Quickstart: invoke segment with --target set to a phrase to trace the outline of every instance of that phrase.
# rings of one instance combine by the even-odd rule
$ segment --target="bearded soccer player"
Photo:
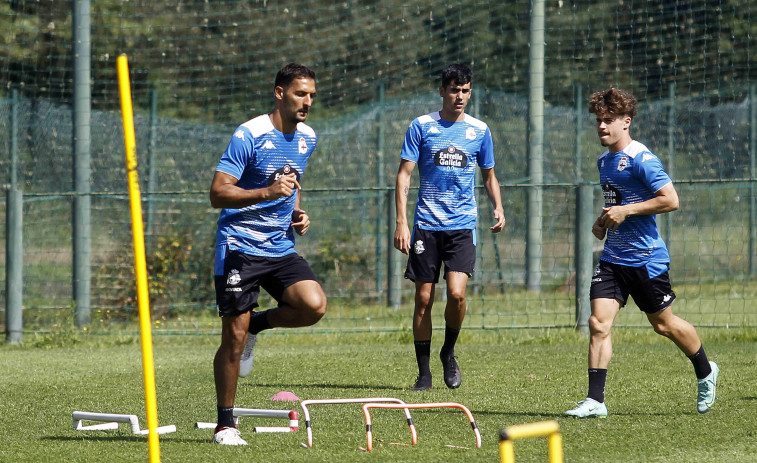
[[[314,325],[326,313],[327,299],[310,266],[294,249],[294,232],[304,235],[310,227],[310,217],[300,208],[301,192],[300,181],[317,142],[316,134],[305,122],[316,95],[315,73],[307,67],[291,62],[277,73],[274,88],[275,107],[271,113],[258,116],[238,127],[218,164],[210,191],[212,207],[222,208],[218,222],[214,271],[218,314],[222,321],[222,340],[214,359],[218,419],[212,442],[227,445],[246,445],[234,423],[233,412],[238,376],[248,376],[252,367],[256,335],[264,330],[276,327],[298,327]],[[277,301],[277,307],[263,311],[255,312],[261,287]]]
[[[499,186],[494,170],[495,165],[491,133],[487,124],[464,113],[471,96],[472,74],[467,66],[454,63],[442,71],[439,93],[443,103],[441,110],[421,116],[412,121],[406,134],[396,181],[395,201],[397,216],[394,247],[409,255],[405,277],[415,283],[415,304],[413,320],[414,345],[419,374],[411,390],[420,391],[432,388],[432,376],[429,364],[432,332],[431,312],[434,301],[434,293],[443,262],[447,289],[447,301],[445,311],[445,339],[440,351],[445,384],[452,389],[460,387],[462,378],[455,354],[455,347],[466,311],[466,284],[475,267],[477,207],[474,187],[476,166],[480,168],[485,188],[494,207],[494,224],[489,228],[496,234],[506,226]],[[420,177],[420,186],[412,234],[408,226],[406,209],[411,176],[417,164]]]
[[[697,410],[704,414],[714,405],[719,371],[717,363],[709,361],[695,328],[688,322],[673,314],[671,305],[676,297],[672,289],[668,272],[670,256],[657,228],[655,215],[677,210],[679,206],[678,195],[660,160],[647,147],[630,137],[630,126],[637,113],[635,97],[615,87],[593,94],[589,103],[590,112],[596,115],[597,129],[600,143],[608,149],[599,158],[597,164],[605,202],[602,212],[593,225],[592,232],[599,240],[605,239],[604,249],[594,273],[590,289],[592,315],[589,320],[590,340],[588,363],[588,396],[576,406],[564,414],[581,418],[608,416],[605,400],[605,386],[609,364],[612,355],[611,328],[616,317],[630,295],[657,333],[672,340],[692,362],[698,385]]]

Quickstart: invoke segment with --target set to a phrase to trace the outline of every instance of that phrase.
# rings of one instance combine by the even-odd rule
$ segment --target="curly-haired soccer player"
[[[596,115],[597,129],[600,143],[607,148],[597,162],[605,203],[602,212],[593,225],[592,232],[600,241],[606,238],[604,248],[594,274],[590,289],[592,315],[589,320],[590,340],[588,367],[589,388],[587,398],[564,414],[582,418],[607,416],[608,412],[605,403],[605,386],[608,366],[612,355],[611,328],[616,317],[630,295],[657,333],[670,339],[691,360],[698,382],[697,410],[706,413],[714,403],[719,370],[716,363],[709,361],[695,328],[688,322],[673,314],[671,306],[676,297],[672,289],[668,273],[670,256],[656,225],[655,215],[677,210],[679,206],[678,195],[660,160],[647,147],[631,138],[630,126],[637,113],[635,97],[614,87],[593,94],[589,103],[590,112]]]

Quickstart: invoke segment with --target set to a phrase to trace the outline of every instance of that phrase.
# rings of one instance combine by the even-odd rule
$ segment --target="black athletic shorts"
[[[671,286],[668,272],[666,271],[650,279],[648,266],[633,267],[615,264],[600,260],[595,269],[590,288],[590,299],[609,298],[621,301],[621,306],[625,305],[629,294],[642,312],[649,313],[655,313],[670,306],[676,297]]]
[[[282,257],[261,257],[248,255],[237,251],[227,251],[224,261],[223,275],[215,275],[216,302],[219,316],[234,316],[243,314],[258,307],[258,299],[261,287],[277,301],[281,302],[282,295],[285,289],[295,283],[305,280],[311,280],[318,281],[314,273],[306,260],[296,253],[292,253]]]
[[[474,242],[474,231],[469,229],[446,231],[430,231],[421,229],[414,226],[405,278],[413,281],[438,283],[441,266],[444,262],[445,273],[452,271],[464,273],[471,277],[474,271],[476,256],[476,246]]]

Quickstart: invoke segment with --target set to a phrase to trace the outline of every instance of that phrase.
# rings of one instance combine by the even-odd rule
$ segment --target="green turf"
[[[509,425],[557,418],[563,434],[565,462],[754,462],[757,392],[757,334],[746,330],[699,329],[710,357],[721,365],[718,402],[709,414],[698,415],[695,405],[696,387],[690,362],[668,341],[645,329],[615,330],[615,354],[608,378],[607,400],[610,416],[602,420],[565,419],[560,415],[586,393],[586,340],[571,330],[463,331],[457,353],[463,373],[463,387],[453,391],[444,387],[439,359],[433,356],[434,390],[417,393],[407,391],[416,374],[411,342],[405,333],[288,335],[273,332],[260,336],[253,375],[240,381],[237,406],[253,408],[300,408],[296,403],[274,402],[268,399],[278,391],[291,391],[303,399],[385,396],[412,402],[458,401],[471,409],[481,430],[483,447],[474,449],[474,435],[463,414],[455,410],[419,410],[412,412],[419,434],[418,446],[409,447],[410,435],[401,410],[374,411],[374,450],[370,454],[359,449],[367,445],[363,415],[359,405],[318,405],[311,407],[315,447],[307,450],[299,444],[306,441],[305,431],[289,434],[253,434],[255,425],[282,425],[275,421],[242,417],[240,427],[250,446],[226,448],[209,444],[210,430],[194,430],[195,421],[215,421],[215,404],[211,362],[218,336],[155,336],[154,343],[160,425],[175,424],[179,432],[161,437],[160,453],[164,462],[266,461],[277,462],[378,462],[498,461],[498,431]],[[27,335],[24,347],[1,346],[0,461],[147,461],[147,438],[132,435],[125,424],[117,431],[83,433],[72,430],[71,412],[75,410],[136,414],[146,428],[139,341],[132,337],[72,335],[59,342]],[[531,439],[515,443],[517,462],[547,462],[546,439]],[[432,349],[438,351],[441,335],[437,331]]]

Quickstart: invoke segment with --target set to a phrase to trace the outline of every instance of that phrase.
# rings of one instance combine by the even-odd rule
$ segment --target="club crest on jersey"
[[[298,150],[300,154],[304,154],[307,153],[308,147],[306,140],[304,137],[300,137],[298,144]]]
[[[468,127],[468,128],[466,131],[466,139],[469,140],[475,140],[477,136],[475,129],[472,127]]]
[[[618,164],[617,170],[619,171],[623,171],[628,165],[628,158],[624,156],[624,157],[621,158]]]
[[[422,240],[419,240],[415,242],[414,246],[414,250],[415,254],[422,254],[425,250],[425,248]]]
[[[298,182],[300,179],[300,174],[293,168],[288,164],[274,171],[268,178],[267,183],[270,187],[276,180],[282,176],[288,175],[294,173]]]
[[[460,168],[465,168],[467,165],[467,155],[452,145],[450,146],[435,153],[434,158],[434,162],[436,166]]]

